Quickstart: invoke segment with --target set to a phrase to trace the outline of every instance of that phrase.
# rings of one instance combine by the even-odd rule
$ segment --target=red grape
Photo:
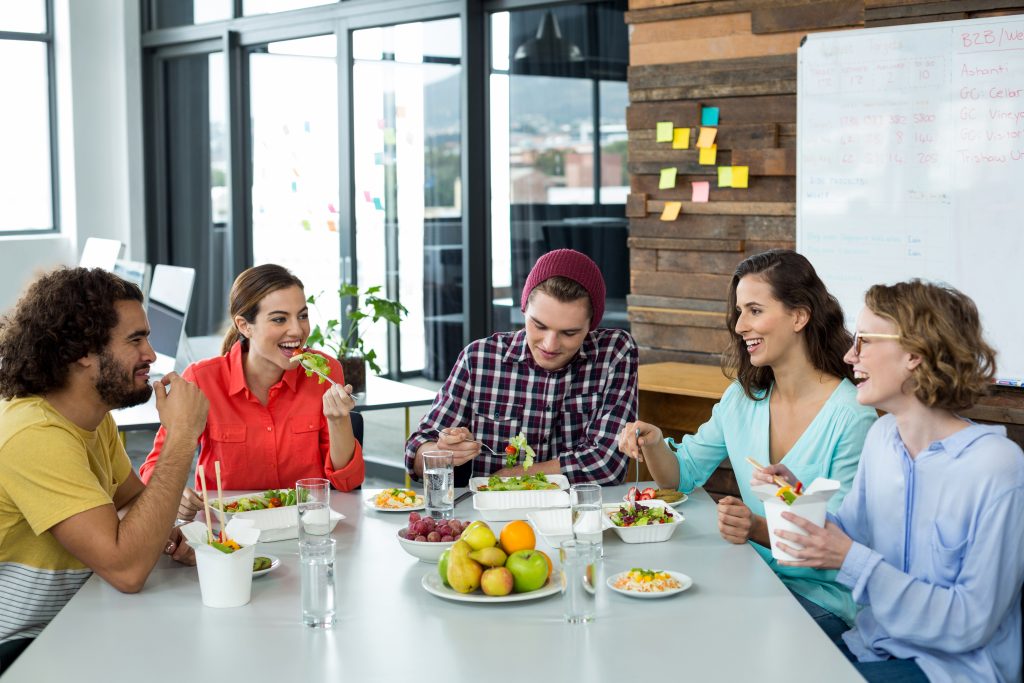
[[[440,538],[441,542],[453,542],[454,540],[453,536],[449,535],[445,535]]]
[[[419,513],[414,511],[409,514],[409,522],[415,522],[420,520],[420,515]]]
[[[436,531],[432,531],[427,535],[426,540],[430,542],[437,542],[441,540],[442,536],[440,533]]]
[[[427,537],[422,535],[418,535],[415,539],[416,542],[425,542],[427,541]]]

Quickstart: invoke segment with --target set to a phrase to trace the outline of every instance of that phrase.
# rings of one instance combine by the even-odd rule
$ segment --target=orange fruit
[[[546,560],[548,565],[548,577],[549,579],[553,571],[553,564],[551,558],[544,552],[539,550],[535,552],[537,552],[543,556]]]
[[[500,533],[500,547],[509,555],[519,550],[531,550],[535,548],[536,539],[533,529],[526,521],[521,520],[518,520],[507,523]]]

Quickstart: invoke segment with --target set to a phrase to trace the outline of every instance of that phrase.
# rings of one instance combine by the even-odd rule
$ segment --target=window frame
[[[54,11],[53,0],[43,0],[45,8],[45,30],[41,33],[32,33],[0,30],[0,40],[44,43],[46,47],[48,107],[48,122],[50,157],[50,184],[51,224],[49,228],[37,229],[0,229],[0,239],[19,236],[43,236],[61,233],[58,152],[56,80],[56,67],[54,41]]]

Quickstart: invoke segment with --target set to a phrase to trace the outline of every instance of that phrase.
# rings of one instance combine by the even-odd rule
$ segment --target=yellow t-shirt
[[[0,401],[0,594],[11,607],[0,610],[0,641],[36,636],[90,576],[92,572],[60,545],[49,531],[56,524],[86,510],[112,503],[116,490],[131,474],[131,464],[118,437],[114,420],[108,413],[95,431],[83,430],[62,416],[44,398],[32,396]]]

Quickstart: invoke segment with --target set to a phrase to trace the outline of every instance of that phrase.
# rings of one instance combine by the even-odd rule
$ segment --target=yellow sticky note
[[[709,127],[701,127],[696,145],[697,147],[702,149],[711,147],[715,142],[717,132],[717,128]]]
[[[709,147],[700,149],[699,156],[699,165],[715,165],[717,156],[717,145],[712,145]]]
[[[731,166],[732,187],[737,188],[748,188],[749,166]]]
[[[672,141],[672,149],[689,149],[690,132],[690,128],[675,128]]]
[[[720,188],[733,186],[733,167],[729,166],[722,166],[717,168],[718,174],[718,187]]]
[[[659,185],[659,189],[673,189],[676,183],[677,169],[675,166],[670,168],[665,168],[661,169]]]
[[[665,221],[671,221],[676,220],[680,212],[683,203],[679,201],[666,201],[660,220]]]
[[[656,127],[656,142],[672,142],[673,138],[673,122],[657,122]]]

